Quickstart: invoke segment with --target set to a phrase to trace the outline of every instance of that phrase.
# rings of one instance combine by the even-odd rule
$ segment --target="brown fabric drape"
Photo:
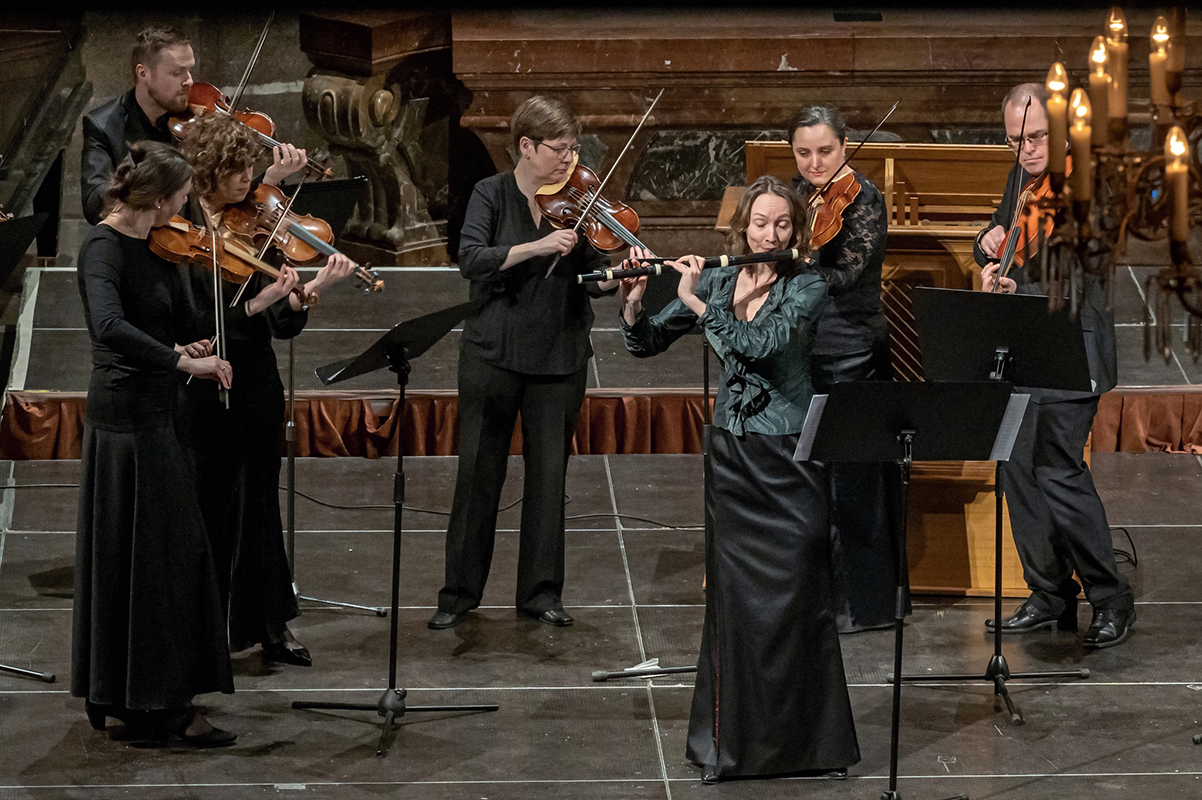
[[[408,392],[404,420],[398,419],[396,397],[383,392],[299,392],[295,412],[298,456],[349,456],[373,458],[396,455],[397,441],[404,441],[406,455],[455,455],[457,438],[457,394],[453,391]],[[673,390],[590,390],[586,396],[575,435],[573,454],[700,453],[704,413],[701,396]],[[1202,453],[1202,386],[1119,388],[1102,397],[1092,432],[1092,452],[1136,452],[1155,451]],[[80,457],[85,393],[21,391],[9,392],[0,422],[0,457],[8,459],[51,459]],[[514,433],[511,453],[521,452],[520,426]]]

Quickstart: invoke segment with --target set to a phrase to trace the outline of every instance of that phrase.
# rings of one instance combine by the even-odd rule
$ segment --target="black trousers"
[[[1059,614],[1081,589],[1073,578],[1074,569],[1082,581],[1088,602],[1095,608],[1132,608],[1134,599],[1129,583],[1117,569],[1110,530],[1104,508],[1082,455],[1098,405],[1098,397],[1041,403],[1029,403],[1010,461],[1000,463],[1000,475],[1007,500],[1014,538],[1033,603],[1050,613]]]
[[[507,460],[516,419],[520,410],[523,444],[524,483],[515,605],[519,609],[538,613],[561,608],[564,577],[564,491],[568,455],[585,390],[586,368],[567,376],[528,375],[505,370],[461,351],[458,368],[459,418],[458,472],[446,542],[445,585],[439,594],[438,610],[457,614],[479,606],[492,560],[499,502],[506,475]]]
[[[893,626],[896,590],[896,534],[900,493],[900,478],[895,464],[886,463],[833,463],[828,466],[828,490],[834,604],[839,632],[844,633]],[[887,342],[876,348],[844,354],[811,357],[811,377],[816,393],[828,393],[835,382],[891,379]]]

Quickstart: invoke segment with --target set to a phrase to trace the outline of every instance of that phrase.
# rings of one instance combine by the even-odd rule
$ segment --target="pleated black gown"
[[[833,607],[825,474],[819,464],[792,460],[798,436],[748,433],[738,436],[715,426],[712,435],[707,495],[706,610],[687,742],[687,757],[718,777],[761,776],[846,768],[860,759]]]
[[[76,545],[71,692],[94,703],[143,710],[182,709],[199,693],[234,690],[214,567],[198,502],[173,424],[176,387],[173,319],[184,309],[175,268],[151,255],[144,240],[128,237],[101,223],[85,239],[80,254],[79,286],[92,343],[93,368],[88,394],[81,468]]]

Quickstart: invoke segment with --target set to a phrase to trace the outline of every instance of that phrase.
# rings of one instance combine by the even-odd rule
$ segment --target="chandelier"
[[[1169,264],[1145,282],[1144,331],[1145,359],[1156,349],[1169,362],[1172,324],[1176,305],[1185,311],[1186,323],[1185,347],[1196,363],[1202,355],[1202,277],[1193,265],[1187,245],[1192,227],[1202,221],[1202,179],[1190,147],[1202,125],[1202,113],[1181,96],[1184,69],[1185,15],[1183,8],[1157,18],[1150,33],[1150,121],[1152,148],[1133,148],[1128,117],[1128,30],[1122,10],[1113,7],[1107,16],[1104,34],[1096,37],[1090,50],[1088,88],[1077,88],[1066,98],[1069,82],[1063,63],[1053,64],[1047,76],[1050,195],[1030,204],[1029,212],[1051,221],[1049,234],[1040,226],[1039,256],[1034,260],[1035,274],[1047,288],[1052,309],[1062,307],[1066,294],[1073,313],[1077,307],[1077,270],[1105,281],[1112,302],[1116,260],[1125,253],[1129,236],[1152,242],[1168,240]],[[1066,141],[1072,143],[1072,169],[1066,180]]]

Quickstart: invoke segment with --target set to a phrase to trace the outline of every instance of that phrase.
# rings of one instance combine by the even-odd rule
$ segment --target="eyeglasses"
[[[1022,145],[1040,145],[1045,141],[1048,135],[1048,130],[1042,130],[1033,132],[1020,138],[1007,136],[1006,140],[1009,147],[1016,150]]]
[[[555,153],[556,157],[562,160],[566,156],[570,159],[571,157],[577,155],[582,147],[578,144],[570,145],[552,146],[541,140],[534,139],[536,147],[540,144],[546,146]]]

